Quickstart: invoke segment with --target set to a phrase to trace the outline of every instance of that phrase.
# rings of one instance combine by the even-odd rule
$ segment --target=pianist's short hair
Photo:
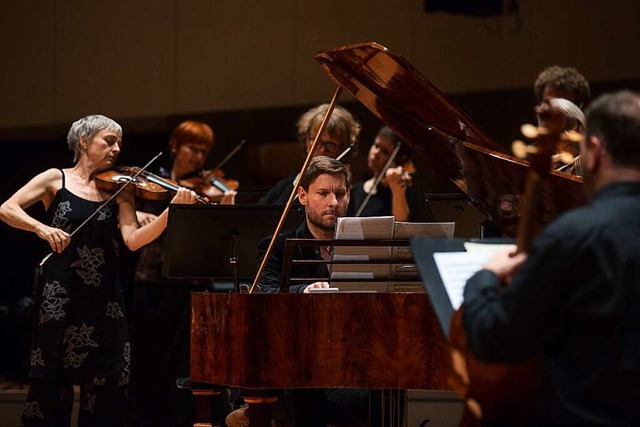
[[[358,140],[361,129],[361,125],[353,116],[349,111],[339,105],[335,105],[326,127],[326,132],[333,136],[339,132],[343,138],[341,150],[345,149],[353,143],[354,147],[350,152],[350,156],[355,156],[358,151]],[[322,104],[308,110],[298,119],[297,126],[297,137],[303,148],[306,148],[306,142],[308,138],[313,138],[317,135],[311,135],[314,130],[319,128],[330,104]]]
[[[613,162],[618,165],[640,168],[640,94],[626,90],[615,92],[602,95],[593,101],[586,114],[586,142],[590,136],[597,136],[602,142]]]
[[[347,189],[351,188],[351,173],[346,164],[327,156],[315,156],[310,162],[300,182],[300,186],[306,191],[308,191],[311,184],[322,174],[341,175],[344,177]]]
[[[102,130],[113,131],[121,137],[122,135],[122,126],[115,121],[103,115],[96,114],[83,117],[74,122],[71,126],[67,136],[67,143],[69,148],[74,154],[74,162],[77,162],[80,157],[81,151],[81,139],[83,136],[87,143],[91,142],[96,135]]]
[[[585,108],[591,97],[591,93],[589,83],[585,77],[573,67],[566,67],[554,65],[545,69],[538,75],[534,84],[534,94],[539,105],[543,100],[543,95],[545,87],[550,86],[557,92],[563,93],[569,95],[569,100],[573,102],[581,108]]]

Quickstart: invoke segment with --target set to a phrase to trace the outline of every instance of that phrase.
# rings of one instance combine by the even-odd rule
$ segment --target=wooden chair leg
[[[221,394],[220,391],[207,389],[192,389],[192,393],[195,398],[195,418],[193,427],[216,427],[212,422],[212,415],[211,406],[212,396]]]

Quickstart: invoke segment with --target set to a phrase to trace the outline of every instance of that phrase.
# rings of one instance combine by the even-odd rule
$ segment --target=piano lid
[[[424,158],[431,167],[450,180],[469,196],[471,203],[507,233],[512,234],[507,228],[513,227],[516,221],[515,210],[519,196],[523,191],[529,164],[508,154],[502,145],[495,142],[469,117],[456,106],[404,58],[389,51],[386,47],[374,42],[346,46],[317,53],[315,57],[333,81],[368,108],[378,119],[393,129],[400,138]],[[551,172],[543,192],[545,220],[549,220],[562,211],[578,206],[584,202],[581,178],[561,172]]]

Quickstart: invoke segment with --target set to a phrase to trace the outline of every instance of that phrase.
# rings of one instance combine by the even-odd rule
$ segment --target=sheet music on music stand
[[[496,251],[516,248],[512,239],[488,239],[484,241],[459,239],[446,239],[426,237],[414,237],[411,241],[411,246],[416,264],[424,286],[444,334],[448,339],[449,333],[449,327],[453,313],[463,304],[463,293],[466,282],[475,272],[479,271],[486,262]]]
[[[410,246],[380,246],[334,246],[332,261],[354,261],[354,264],[332,264],[331,279],[341,279],[336,285],[342,290],[397,291],[418,291],[423,292],[417,269],[413,261]],[[452,238],[454,230],[454,223],[425,223],[395,222],[393,216],[381,216],[379,217],[343,217],[338,219],[335,235],[335,240],[406,240],[417,235]],[[347,279],[384,279],[388,281],[377,280],[369,283],[344,281]],[[357,261],[380,261],[376,263],[358,264]]]

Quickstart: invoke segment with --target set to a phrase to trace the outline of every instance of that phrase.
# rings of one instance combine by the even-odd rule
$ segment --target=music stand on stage
[[[235,291],[239,292],[241,280],[253,281],[257,270],[257,246],[261,239],[272,235],[284,210],[284,206],[276,205],[173,205],[169,205],[169,215],[165,241],[163,270],[162,275],[169,278],[199,278],[232,279]],[[302,206],[292,206],[281,231],[296,227],[304,218],[304,210]]]

